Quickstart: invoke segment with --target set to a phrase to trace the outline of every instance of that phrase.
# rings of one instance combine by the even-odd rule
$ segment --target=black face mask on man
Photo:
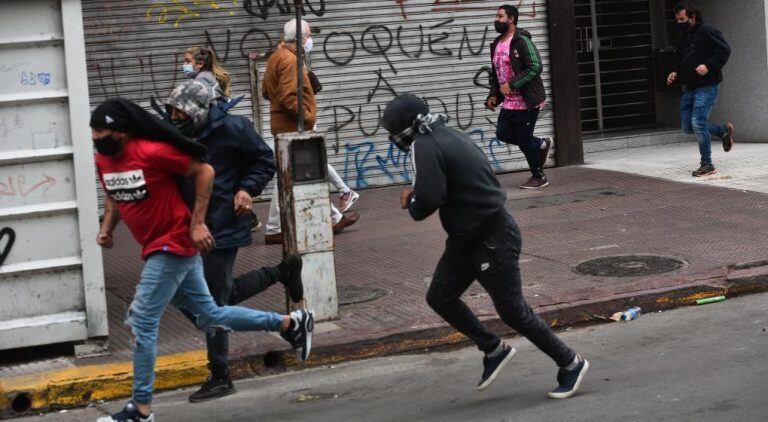
[[[172,120],[172,124],[183,134],[188,137],[194,137],[195,131],[194,122],[190,119],[176,119]]]
[[[98,153],[107,156],[113,156],[117,154],[121,151],[122,147],[121,142],[115,139],[110,135],[106,137],[94,140],[94,145]]]
[[[494,29],[495,29],[497,33],[503,34],[507,32],[510,26],[510,22],[506,22],[494,21]]]
[[[682,32],[686,31],[690,28],[691,24],[691,22],[689,19],[688,21],[682,22],[676,22],[676,24],[675,25],[677,30]]]

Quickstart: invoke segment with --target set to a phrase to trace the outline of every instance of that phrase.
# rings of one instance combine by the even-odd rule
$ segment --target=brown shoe
[[[722,138],[723,144],[723,148],[725,152],[729,152],[733,147],[734,143],[735,143],[733,134],[735,129],[734,124],[729,122],[725,124],[726,133]]]
[[[550,138],[542,138],[542,140],[546,145],[544,149],[540,151],[540,157],[541,167],[544,167],[545,164],[552,146],[552,139]]]
[[[358,221],[360,216],[359,213],[350,213],[343,216],[341,220],[337,223],[333,225],[333,231],[334,235],[341,233],[343,229],[354,224]]]
[[[282,244],[283,244],[283,237],[282,233],[277,233],[275,234],[266,234],[265,237],[265,244],[269,245]]]
[[[548,186],[548,181],[546,176],[539,177],[533,176],[526,182],[518,187],[524,189],[540,189]]]

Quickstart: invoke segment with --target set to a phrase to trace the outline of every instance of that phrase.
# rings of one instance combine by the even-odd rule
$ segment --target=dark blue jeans
[[[499,337],[487,330],[475,315],[460,298],[476,278],[490,296],[499,315],[504,322],[526,338],[555,361],[558,366],[566,366],[574,360],[576,354],[558,338],[544,321],[539,318],[527,304],[523,296],[519,263],[521,240],[519,229],[511,216],[505,213],[499,222],[493,222],[493,230],[475,240],[460,240],[449,238],[446,243],[446,249],[438,264],[427,294],[427,301],[430,307],[452,326],[475,342],[480,350],[487,353],[493,351],[500,342]]]
[[[699,146],[701,160],[701,164],[712,164],[711,149],[711,136],[716,135],[722,138],[727,131],[723,125],[709,123],[709,117],[712,110],[716,103],[719,89],[718,85],[714,85],[685,91],[684,90],[681,101],[681,123],[683,132],[696,135]]]
[[[514,110],[502,109],[500,112],[497,125],[496,136],[503,143],[518,145],[525,157],[531,172],[534,177],[543,177],[543,164],[545,163],[541,162],[541,153],[540,148],[543,141],[539,138],[534,136],[534,132],[539,113],[539,108],[534,108],[525,110]]]

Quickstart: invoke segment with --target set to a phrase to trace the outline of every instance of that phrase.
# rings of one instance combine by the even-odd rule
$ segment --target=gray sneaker
[[[715,174],[716,172],[714,165],[710,164],[701,164],[701,166],[696,170],[692,172],[692,176],[695,177],[702,177]]]

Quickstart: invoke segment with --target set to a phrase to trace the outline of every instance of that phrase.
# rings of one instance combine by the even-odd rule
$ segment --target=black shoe
[[[735,129],[734,124],[729,122],[724,125],[726,132],[722,138],[724,152],[728,152],[732,149],[735,142],[733,134]]]
[[[290,254],[277,266],[279,273],[279,280],[285,287],[294,303],[300,302],[304,297],[302,280],[301,276],[302,268],[302,260],[301,256],[294,254]]]
[[[221,378],[217,378],[212,376],[204,383],[198,391],[189,396],[189,401],[192,403],[197,403],[212,400],[236,393],[236,390],[230,378],[229,377]]]
[[[716,170],[713,164],[701,164],[701,166],[696,170],[692,172],[693,177],[702,177],[714,174],[716,173]]]
[[[505,344],[502,344],[503,350],[497,357],[490,358],[486,355],[483,359],[484,371],[480,382],[477,387],[480,392],[490,386],[493,382],[502,368],[509,362],[514,355],[516,351],[515,349]]]
[[[579,356],[577,356],[579,363],[574,369],[568,370],[564,368],[560,368],[557,375],[558,387],[554,390],[548,393],[548,397],[556,399],[568,398],[574,395],[589,367],[589,362]]]
[[[306,361],[310,354],[311,348],[312,333],[314,328],[314,312],[310,309],[301,309],[291,313],[290,316],[292,320],[291,328],[286,332],[280,334],[285,340],[289,342],[296,351],[298,359],[302,361]]]
[[[110,416],[98,418],[96,422],[154,422],[155,420],[153,413],[145,417],[141,415],[133,401],[131,399],[125,406],[123,410]]]
[[[543,168],[546,162],[553,143],[552,139],[550,138],[542,138],[542,142],[546,145],[544,149],[540,149],[540,166]]]

